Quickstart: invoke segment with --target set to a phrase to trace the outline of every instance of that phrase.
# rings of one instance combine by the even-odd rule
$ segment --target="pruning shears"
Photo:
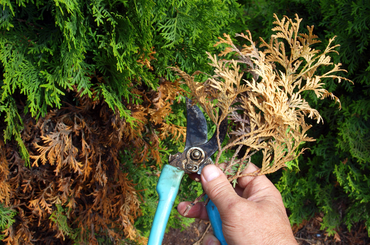
[[[171,210],[178,192],[181,180],[185,173],[190,174],[200,174],[204,166],[208,164],[212,164],[211,156],[218,150],[217,137],[217,130],[214,134],[211,139],[207,142],[207,124],[204,115],[197,105],[192,105],[192,101],[186,97],[187,117],[187,130],[185,147],[183,152],[179,152],[174,155],[169,155],[169,161],[162,170],[156,189],[159,195],[159,200],[154,219],[149,238],[148,245],[158,245],[162,243],[164,234]],[[206,206],[207,212],[215,235],[222,245],[226,244],[222,231],[222,224],[218,210],[210,199]],[[218,136],[221,143],[224,139],[227,132],[227,118],[220,123]]]

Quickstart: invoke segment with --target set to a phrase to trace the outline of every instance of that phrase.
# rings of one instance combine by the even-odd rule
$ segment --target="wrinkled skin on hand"
[[[297,244],[292,231],[280,193],[268,178],[264,175],[255,177],[250,176],[239,178],[235,190],[220,169],[213,165],[209,165],[203,168],[201,176],[201,181],[205,192],[218,208],[221,217],[223,233],[226,240],[229,245],[236,244],[256,244],[260,245],[265,244]],[[207,212],[204,203],[198,203],[190,209],[187,217],[197,218],[208,220]],[[216,238],[211,234],[207,234],[203,240],[203,244],[220,244]],[[183,215],[189,202],[181,202],[177,208],[179,213]],[[251,164],[244,172],[249,173],[258,170],[255,165]]]

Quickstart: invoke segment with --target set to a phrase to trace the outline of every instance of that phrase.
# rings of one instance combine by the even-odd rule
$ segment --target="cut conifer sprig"
[[[330,97],[340,104],[339,99],[332,93],[325,89],[324,79],[350,80],[334,74],[345,70],[341,68],[341,64],[333,64],[330,54],[338,52],[334,49],[339,45],[333,45],[334,38],[330,39],[324,51],[316,50],[313,45],[320,42],[313,33],[313,26],[307,27],[308,33],[299,33],[299,27],[302,20],[296,15],[294,21],[285,16],[281,20],[274,14],[274,33],[268,43],[261,38],[261,44],[258,49],[249,31],[235,35],[246,40],[249,45],[245,44],[240,48],[235,45],[229,35],[225,34],[214,46],[222,44],[227,47],[218,56],[228,57],[232,54],[233,59],[220,59],[215,55],[208,53],[210,64],[214,69],[214,75],[210,76],[206,82],[202,83],[196,81],[195,73],[191,76],[177,68],[172,68],[183,79],[190,89],[193,99],[201,105],[210,118],[216,125],[227,116],[232,123],[233,127],[229,133],[231,137],[227,145],[220,148],[215,162],[216,166],[222,163],[226,165],[224,171],[231,174],[229,180],[235,182],[239,177],[249,175],[260,175],[274,172],[283,167],[287,166],[286,163],[295,160],[304,150],[301,146],[304,142],[316,140],[307,136],[306,131],[313,126],[306,122],[307,118],[314,119],[319,123],[324,121],[319,112],[304,99],[303,92],[312,90],[318,99]],[[255,163],[261,168],[253,173],[244,174],[243,171],[251,161],[251,156],[260,151],[263,157],[260,163]],[[232,157],[224,162],[218,162],[223,151],[237,149]],[[318,67],[328,66],[330,70],[323,74],[318,74]],[[250,72],[252,78],[248,80],[244,79],[244,72]],[[244,145],[247,149],[242,157],[240,150]],[[223,115],[218,115],[218,111],[222,111]],[[248,68],[241,69],[242,64]]]

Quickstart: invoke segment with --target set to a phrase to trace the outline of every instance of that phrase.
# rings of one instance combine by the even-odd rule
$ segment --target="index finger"
[[[209,220],[207,211],[204,202],[199,202],[197,203],[193,206],[191,208],[186,216],[184,214],[189,204],[190,206],[191,202],[181,202],[177,207],[178,212],[183,216],[185,217],[192,218],[196,218],[204,220]]]
[[[275,198],[281,199],[280,193],[271,181],[264,175],[258,176],[248,176],[242,177],[238,179],[238,184],[241,189],[244,189],[242,196],[248,200],[257,202],[263,199],[270,198],[277,199]],[[248,173],[252,173],[260,169],[252,163],[241,173],[245,174]]]

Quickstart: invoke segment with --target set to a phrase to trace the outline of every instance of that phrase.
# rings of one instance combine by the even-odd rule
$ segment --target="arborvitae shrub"
[[[343,221],[351,228],[353,222],[364,221],[370,233],[369,151],[370,76],[368,32],[370,8],[365,2],[340,0],[332,1],[291,1],[285,0],[270,2],[241,1],[250,19],[243,27],[245,18],[238,3],[234,1],[135,1],[83,1],[49,2],[38,0],[32,1],[0,1],[0,113],[1,117],[0,128],[4,132],[1,147],[1,171],[7,178],[1,178],[1,201],[10,211],[17,204],[17,221],[11,227],[24,233],[7,233],[13,237],[39,230],[46,231],[53,242],[69,239],[91,241],[99,239],[113,240],[123,236],[111,227],[117,227],[117,220],[111,220],[112,225],[99,230],[96,237],[74,223],[74,217],[69,217],[66,227],[67,207],[56,201],[36,209],[43,211],[50,210],[31,220],[33,206],[28,203],[21,205],[18,200],[30,201],[39,200],[46,189],[52,182],[64,184],[63,178],[75,178],[92,201],[91,194],[108,187],[104,185],[104,173],[108,178],[114,178],[114,171],[128,167],[119,163],[117,148],[114,153],[105,151],[106,141],[95,140],[96,132],[92,132],[94,143],[105,142],[97,147],[110,157],[102,166],[96,160],[90,167],[100,171],[101,175],[91,176],[84,180],[72,165],[62,165],[60,170],[47,159],[37,167],[29,156],[30,150],[34,157],[40,154],[31,139],[41,148],[47,145],[47,137],[56,132],[65,132],[55,124],[61,122],[73,129],[74,139],[81,139],[85,128],[73,128],[85,121],[94,122],[88,114],[93,112],[100,116],[96,121],[103,129],[113,128],[118,137],[127,137],[125,147],[131,152],[134,145],[135,165],[152,157],[156,162],[160,162],[159,149],[167,154],[183,136],[184,118],[171,116],[171,103],[179,97],[172,95],[168,103],[162,92],[172,88],[163,77],[174,80],[166,68],[170,66],[176,66],[189,73],[199,70],[207,72],[210,68],[204,51],[212,52],[216,38],[224,33],[232,35],[248,29],[255,35],[269,40],[274,12],[280,17],[287,15],[292,18],[296,12],[304,21],[302,25],[314,25],[320,40],[327,40],[335,35],[340,56],[333,56],[336,62],[340,61],[348,71],[347,77],[355,82],[353,86],[343,83],[339,86],[328,80],[326,89],[338,95],[342,103],[341,112],[333,103],[318,101],[308,94],[306,98],[322,115],[325,123],[312,128],[310,133],[317,141],[303,147],[310,147],[299,160],[299,170],[282,171],[277,184],[290,211],[292,223],[299,223],[319,212],[323,215],[322,228],[333,234]],[[120,175],[126,189],[131,189],[133,183]],[[80,112],[87,117],[80,121],[70,121]],[[35,189],[35,196],[26,196],[31,183]],[[91,181],[100,188],[94,189],[85,186],[85,181]],[[177,140],[168,141],[164,132],[172,133]],[[83,155],[77,155],[70,146],[70,154],[78,160]],[[39,220],[48,220],[41,229],[37,229]],[[73,144],[80,154],[83,144]],[[55,196],[64,197],[65,189],[57,192]],[[89,107],[82,107],[82,98],[89,102]],[[66,121],[61,120],[62,115],[69,115]],[[323,43],[316,49],[321,49],[328,44]],[[61,112],[50,110],[64,107]],[[30,199],[18,199],[19,194]],[[95,209],[95,215],[99,216],[100,209]],[[132,226],[126,226],[127,232],[131,231]],[[181,107],[175,115],[181,115]],[[100,152],[94,152],[95,160]],[[43,236],[35,237],[42,242]],[[33,237],[24,236],[25,241]],[[103,165],[109,167],[99,170]],[[38,137],[43,134],[46,139]]]
[[[6,174],[1,179],[0,200],[4,205],[17,211],[16,221],[10,228],[5,225],[7,241],[50,243],[65,243],[72,240],[88,243],[114,242],[126,236],[132,239],[138,235],[133,225],[134,220],[140,213],[139,206],[140,195],[135,191],[127,173],[129,167],[137,168],[151,158],[159,168],[161,161],[160,151],[165,156],[169,154],[169,149],[177,148],[183,141],[185,116],[172,116],[171,105],[175,103],[183,91],[168,70],[168,66],[177,66],[189,72],[201,69],[206,71],[208,66],[205,52],[213,49],[213,44],[222,33],[236,33],[244,20],[242,9],[235,0],[225,2],[220,0],[164,1],[135,0],[129,1],[85,1],[81,0],[52,2],[40,0],[32,1],[7,1],[0,1],[0,128],[4,133],[0,141],[2,154],[1,171]],[[124,150],[133,156],[133,166],[121,163],[117,153]],[[184,115],[180,108],[177,115]],[[170,136],[174,141],[165,141]]]
[[[155,89],[158,85],[158,78],[168,74],[166,67],[178,65],[189,72],[206,66],[205,51],[210,49],[217,37],[224,32],[236,32],[229,27],[243,19],[236,1],[223,2],[218,0],[208,1],[147,1],[84,1],[48,2],[38,0],[33,2],[25,1],[2,1],[0,16],[1,103],[0,111],[7,125],[4,139],[9,140],[13,134],[19,142],[22,149],[22,154],[26,159],[27,153],[20,139],[19,132],[23,125],[13,97],[14,93],[24,95],[24,113],[30,112],[33,117],[45,116],[49,108],[60,108],[63,101],[68,101],[68,94],[74,85],[81,95],[91,95],[91,88],[107,103],[112,110],[116,111],[130,123],[133,119],[129,110],[121,100],[131,100],[139,104],[142,99],[131,92],[133,88]]]

